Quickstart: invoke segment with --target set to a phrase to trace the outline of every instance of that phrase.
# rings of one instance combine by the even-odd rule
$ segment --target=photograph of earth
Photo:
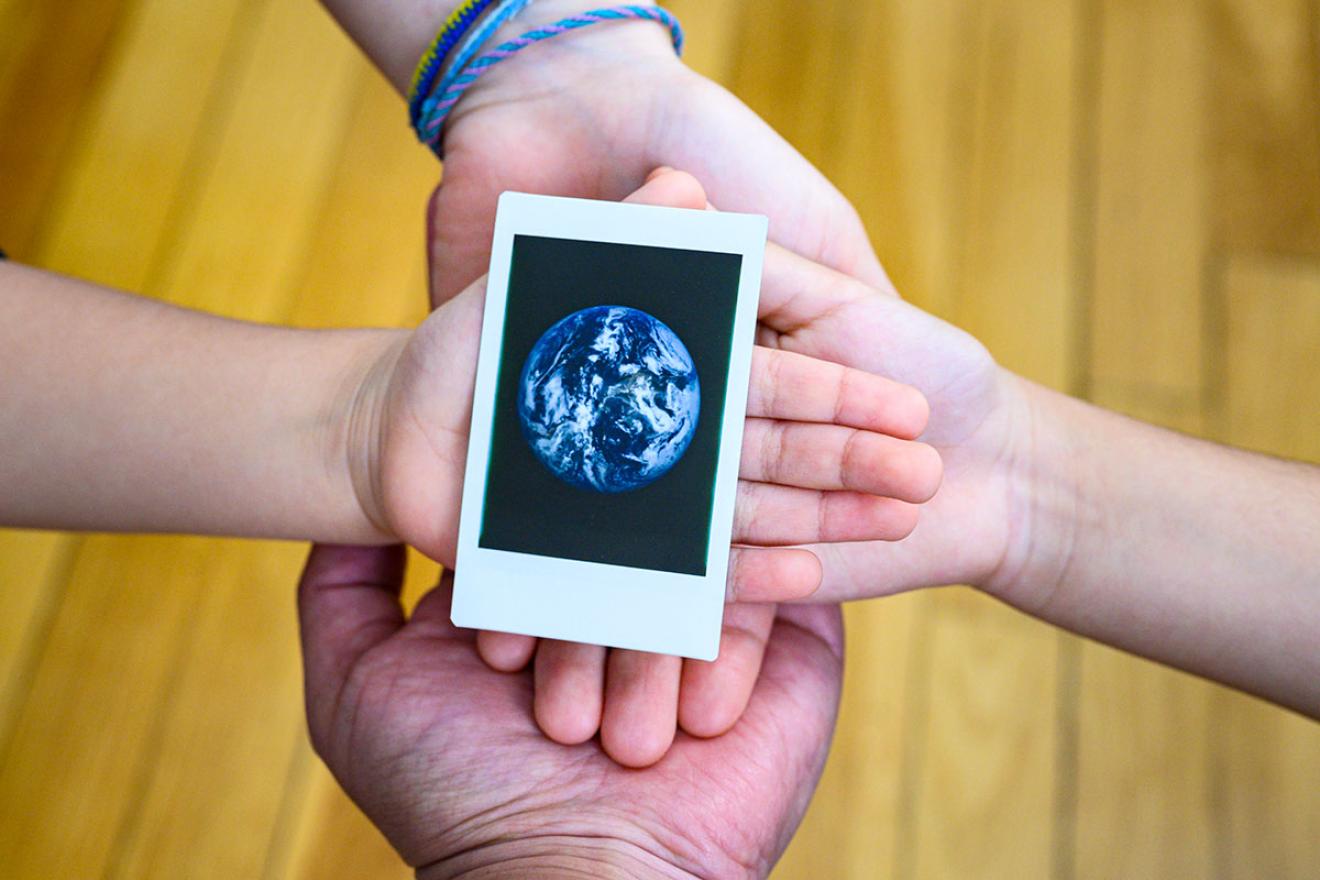
[[[646,486],[667,472],[684,454],[695,432],[700,410],[700,382],[691,356],[677,335],[663,323],[640,309],[613,305],[580,309],[556,323],[535,343],[519,379],[518,410],[524,433],[535,455],[559,478],[573,485],[602,492],[623,492]]]
[[[704,576],[741,261],[735,254],[516,235],[514,240],[479,545],[486,548]]]

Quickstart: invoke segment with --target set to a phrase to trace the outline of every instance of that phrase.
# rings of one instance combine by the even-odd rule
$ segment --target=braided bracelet
[[[423,100],[428,96],[445,58],[457,42],[486,8],[496,0],[464,0],[453,11],[423,54],[413,74],[408,95],[410,118],[414,126],[418,124],[422,111]]]
[[[684,39],[681,25],[672,14],[660,7],[625,5],[586,12],[528,32],[499,46],[474,60],[457,76],[450,81],[444,90],[438,91],[434,103],[427,101],[427,111],[423,113],[416,126],[420,140],[427,144],[437,156],[442,157],[442,134],[444,122],[463,95],[479,77],[492,67],[531,45],[582,28],[610,21],[629,20],[644,20],[653,21],[668,27],[676,53],[681,54]]]
[[[535,0],[499,0],[478,26],[472,29],[460,45],[452,51],[453,61],[446,66],[437,86],[421,105],[421,113],[413,116],[412,123],[420,140],[426,141],[421,124],[431,114],[443,95],[498,29],[515,17]]]

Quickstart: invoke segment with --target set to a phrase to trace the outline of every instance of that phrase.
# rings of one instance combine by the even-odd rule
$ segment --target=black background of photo
[[[480,546],[493,549],[696,575],[705,575],[713,497],[742,255],[518,235],[514,239]],[[575,311],[595,305],[624,305],[645,311],[672,328],[693,357],[700,384],[700,412],[694,436],[683,457],[666,473],[646,487],[621,493],[602,493],[565,484],[537,459],[523,435],[517,411],[518,384],[523,366],[535,343],[553,324]]]

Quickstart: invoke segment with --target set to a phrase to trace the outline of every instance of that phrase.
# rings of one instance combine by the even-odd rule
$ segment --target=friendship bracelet
[[[497,4],[481,21],[479,26],[471,30],[462,44],[452,52],[454,60],[444,68],[445,72],[439,79],[439,84],[421,105],[421,112],[413,117],[412,122],[420,139],[425,140],[420,122],[428,117],[445,92],[458,76],[462,74],[468,65],[494,33],[503,25],[514,18],[535,0],[498,0]]]
[[[610,21],[631,20],[648,20],[664,25],[670,32],[675,52],[681,55],[684,37],[680,23],[670,12],[659,7],[625,5],[586,12],[531,31],[504,43],[473,61],[438,94],[434,104],[427,100],[428,108],[416,125],[420,140],[427,144],[437,156],[442,156],[441,136],[445,120],[466,91],[483,74],[492,67],[531,45],[582,28]]]
[[[423,100],[427,97],[445,58],[457,42],[479,16],[495,0],[464,0],[453,11],[423,54],[413,74],[408,95],[410,117],[415,127],[420,119]]]

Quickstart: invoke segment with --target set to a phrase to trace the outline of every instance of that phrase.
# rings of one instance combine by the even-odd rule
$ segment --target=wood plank
[[[1217,97],[1216,112],[1211,115],[1214,170],[1214,205],[1216,241],[1233,250],[1320,255],[1320,49],[1312,29],[1320,17],[1312,0],[1221,0],[1209,6],[1212,13],[1210,83]]]
[[[4,210],[0,212],[0,244],[13,259],[30,260],[33,241],[51,188],[62,172],[67,147],[76,134],[81,112],[94,95],[108,49],[115,43],[115,28],[130,15],[136,4],[127,0],[75,0],[65,4],[17,5],[5,15],[17,21],[17,27],[3,36],[6,51],[0,55],[0,180],[0,193],[4,193]]]
[[[944,269],[953,239],[952,161],[946,165],[948,125],[955,115],[931,110],[936,96],[952,100],[956,30],[953,3],[860,3],[845,9],[796,6],[797,20],[759,10],[750,16],[755,33],[744,34],[734,82],[735,91],[817,162],[857,207],[886,266],[904,294],[926,305],[950,302]],[[848,666],[839,721],[825,775],[802,826],[774,874],[780,878],[887,876],[898,862],[914,826],[913,807],[924,741],[911,735],[912,718],[925,718],[930,694],[929,646],[918,635],[928,632],[933,596],[920,593],[847,606]],[[810,50],[827,57],[842,38],[847,52],[808,76],[797,69],[798,35],[816,30],[809,22],[813,16],[845,25],[843,37],[836,30],[812,40]],[[838,102],[838,109],[823,115],[819,105]]]
[[[202,609],[186,649],[181,651],[168,703],[161,709],[153,767],[141,779],[112,866],[124,876],[189,874],[205,864],[214,876],[254,876],[264,869],[302,744],[303,717],[292,592],[306,549],[293,545],[253,544],[232,549],[211,568],[204,593],[194,599]],[[316,238],[357,98],[374,75],[323,13],[312,7],[271,3],[257,25],[250,50],[236,74],[237,93],[244,96],[218,135],[215,158],[196,188],[195,203],[166,259],[166,268],[153,278],[153,292],[180,303],[251,317],[286,321],[296,310],[297,282],[309,274]]]
[[[1069,387],[1076,297],[1072,282],[1073,166],[1077,3],[971,6],[964,21],[972,22],[956,62],[955,81],[970,83],[967,135],[956,151],[962,174],[956,189],[960,222],[954,252],[954,321],[982,339],[1006,366],[1059,389]],[[931,610],[929,719],[912,719],[907,736],[924,741],[910,854],[899,866],[914,877],[1048,875],[1054,859],[1056,785],[1074,768],[1059,765],[1058,718],[1061,697],[1070,704],[1077,695],[1058,692],[1059,637],[1051,630],[970,591],[941,591]]]
[[[1105,4],[1099,26],[1100,60],[1093,296],[1091,306],[1091,386],[1096,401],[1140,417],[1194,429],[1201,424],[1203,317],[1201,298],[1207,249],[1208,166],[1206,130],[1208,42],[1204,6],[1175,0],[1152,2],[1114,2]]]
[[[1152,3],[1104,3],[1091,34],[1098,39],[1093,192],[1090,335],[1087,385],[1097,403],[1192,432],[1202,429],[1205,386],[1202,295],[1203,265],[1208,251],[1206,113],[1211,98],[1205,91],[1208,40],[1202,5],[1169,1]],[[1206,725],[1210,685],[1102,647],[1088,644],[1082,651],[1078,746],[1077,824],[1072,875],[1081,878],[1123,876],[1207,876],[1213,845],[1209,820]]]
[[[962,149],[974,118],[970,67],[959,62],[975,19],[961,0],[896,0],[862,4],[854,31],[861,43],[848,68],[841,69],[833,94],[841,104],[839,129],[835,134],[840,158],[826,170],[862,216],[873,246],[902,296],[946,318],[955,314],[958,263],[955,256],[963,223],[960,198],[966,181]]]
[[[168,692],[177,648],[186,641],[207,554],[201,542],[159,538],[132,539],[93,537],[84,542],[35,674],[0,771],[0,851],[5,853],[6,875],[15,878],[100,876],[105,868],[144,763],[151,755],[151,731]]]
[[[1050,871],[1055,748],[1055,636],[1050,630],[970,590],[945,590],[931,606],[928,718],[909,718],[907,736],[923,741],[913,811],[910,853],[901,853],[895,876],[936,877],[965,876],[992,877],[1046,876]]]
[[[10,530],[0,530],[0,756],[5,752],[18,710],[27,692],[31,675],[62,593],[67,570],[76,547],[76,540],[68,536],[51,533]]]
[[[292,854],[285,867],[276,872],[268,872],[266,877],[292,880],[321,880],[325,878],[398,878],[402,880],[413,876],[413,872],[400,858],[380,833],[347,797],[327,770],[318,761],[312,769],[308,783],[307,808],[292,835]]]
[[[1082,879],[1125,876],[1210,877],[1214,842],[1210,812],[1209,747],[1205,732],[1214,714],[1211,708],[1214,685],[1091,642],[1082,651],[1077,837],[1074,876]]]
[[[1236,255],[1227,261],[1221,286],[1226,367],[1222,432],[1226,441],[1278,455],[1320,462],[1320,300],[1320,261]],[[1217,848],[1217,874],[1227,877],[1301,878],[1314,876],[1320,855],[1320,724],[1227,690],[1216,693],[1211,733]]]
[[[684,63],[697,72],[726,87],[731,85],[735,63],[740,22],[745,6],[740,0],[673,0],[664,4],[683,24],[685,35]]]
[[[928,665],[912,662],[911,655],[924,649],[912,640],[913,621],[930,598],[919,592],[872,602],[850,604],[845,610],[848,639],[847,667],[838,723],[825,773],[801,827],[772,876],[779,878],[867,878],[886,875],[896,856],[903,789],[913,743],[904,738],[904,719],[919,709],[928,692],[924,678],[911,679],[909,669],[924,674]]]
[[[251,0],[202,0],[187,5],[165,0],[147,0],[122,30],[122,38],[106,65],[95,99],[80,121],[79,136],[68,150],[59,185],[50,197],[46,223],[34,248],[33,260],[45,267],[135,292],[143,292],[164,244],[174,235],[188,191],[208,163],[218,123],[242,97],[227,81],[246,48],[255,10]]]
[[[854,48],[849,25],[856,13],[856,4],[827,0],[804,4],[790,0],[762,0],[753,12],[742,16],[731,87],[740,98],[812,162],[829,173],[837,141],[838,109],[836,102],[821,99],[821,94],[842,85]]]

